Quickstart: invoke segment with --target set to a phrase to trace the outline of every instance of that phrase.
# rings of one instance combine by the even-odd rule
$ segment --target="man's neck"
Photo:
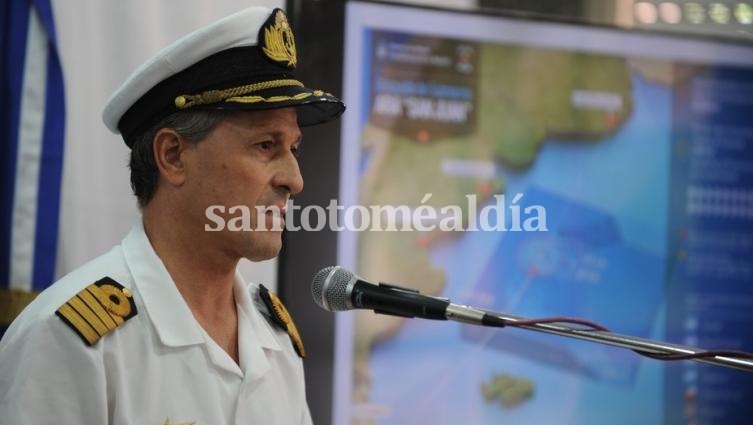
[[[162,261],[180,293],[186,302],[195,318],[208,334],[237,362],[237,312],[234,294],[235,272],[238,260],[224,256],[220,249],[211,247],[211,241],[205,239],[203,232],[189,232],[185,230],[188,226],[173,214],[159,214],[148,207],[143,212],[143,223],[146,235],[155,251]]]

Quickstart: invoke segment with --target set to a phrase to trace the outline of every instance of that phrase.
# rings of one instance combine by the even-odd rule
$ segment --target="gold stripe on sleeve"
[[[58,312],[73,326],[77,333],[85,339],[89,345],[93,345],[99,338],[97,334],[79,315],[70,305],[66,303],[59,308]]]
[[[87,288],[87,290],[82,291],[77,294],[84,302],[97,316],[103,323],[107,326],[108,330],[113,330],[119,325],[111,316],[94,297]],[[121,321],[122,324],[122,318]]]
[[[81,299],[76,296],[70,299],[67,304],[71,306],[97,333],[100,337],[106,335],[109,331],[102,321],[95,314]]]

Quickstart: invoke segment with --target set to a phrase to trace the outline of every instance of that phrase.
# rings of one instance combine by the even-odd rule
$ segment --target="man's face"
[[[204,223],[215,229],[216,225],[206,217],[206,208],[215,205],[224,206],[226,214],[218,213],[228,223],[232,217],[238,217],[242,213],[227,214],[230,208],[237,206],[246,206],[250,211],[250,229],[261,227],[269,230],[236,231],[224,230],[217,232],[206,232],[213,246],[222,250],[231,257],[243,257],[256,261],[272,258],[277,255],[281,247],[281,230],[284,226],[284,216],[276,215],[269,212],[257,217],[257,207],[276,207],[283,212],[288,199],[302,190],[303,184],[296,155],[301,139],[296,112],[293,108],[247,111],[237,113],[221,121],[207,137],[186,152],[186,199],[192,215],[198,218],[197,231],[205,232]]]

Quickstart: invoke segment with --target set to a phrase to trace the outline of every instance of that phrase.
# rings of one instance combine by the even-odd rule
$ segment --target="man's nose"
[[[285,155],[281,160],[280,167],[275,176],[273,183],[274,186],[283,189],[291,195],[294,195],[302,191],[303,187],[303,180],[297,158],[291,151]]]

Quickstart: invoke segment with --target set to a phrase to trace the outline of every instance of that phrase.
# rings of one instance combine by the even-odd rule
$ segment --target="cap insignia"
[[[276,9],[267,21],[261,28],[259,36],[259,44],[264,54],[272,61],[289,68],[295,68],[297,61],[297,56],[294,36],[285,14],[281,9]]]
[[[287,332],[296,351],[301,358],[305,357],[305,351],[301,337],[294,323],[290,314],[279,298],[275,294],[270,292],[264,285],[259,285],[259,295],[269,311],[272,321]]]
[[[130,290],[109,277],[105,277],[81,290],[57,309],[56,314],[83,339],[87,345],[92,346],[101,338],[137,314],[137,310]]]
[[[235,99],[255,92],[274,88],[289,87],[304,87],[302,82],[292,79],[283,79],[260,82],[231,88],[223,90],[213,90],[191,95],[185,94],[178,96],[174,99],[175,106],[179,109],[187,109],[196,106],[211,104],[223,101],[230,101]],[[290,97],[286,100],[295,100]]]

